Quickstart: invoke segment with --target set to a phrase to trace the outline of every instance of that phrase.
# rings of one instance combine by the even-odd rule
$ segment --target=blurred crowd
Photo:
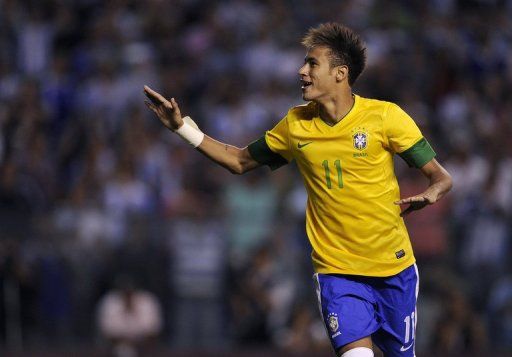
[[[263,167],[240,178],[214,165],[161,126],[157,119],[144,107],[142,90],[144,83],[179,102],[182,113],[192,116],[206,134],[241,147],[256,139],[285,115],[288,108],[301,103],[297,71],[305,56],[299,40],[308,28],[324,21],[340,21],[361,33],[367,45],[368,66],[353,90],[359,95],[397,102],[416,120],[454,180],[454,190],[442,201],[406,218],[419,266],[421,279],[417,349],[418,356],[500,355],[512,352],[512,90],[512,0],[355,1],[257,0],[111,0],[0,0],[0,351],[92,349],[131,357],[157,345],[176,351],[231,351],[258,350],[331,355],[313,293],[310,251],[304,231],[305,193],[295,167],[284,167],[272,173]],[[418,171],[410,169],[398,158],[395,163],[403,195],[421,192],[428,184]]]

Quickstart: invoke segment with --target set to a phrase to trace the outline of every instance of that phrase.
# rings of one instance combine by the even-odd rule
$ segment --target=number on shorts
[[[410,316],[406,316],[404,320],[405,326],[405,344],[409,343],[410,340],[414,339],[415,333],[416,324],[415,317],[415,312],[412,312]]]

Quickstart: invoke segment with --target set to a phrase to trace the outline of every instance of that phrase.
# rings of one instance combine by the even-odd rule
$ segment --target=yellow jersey
[[[263,137],[249,145],[249,151],[253,159],[274,169],[296,159],[308,196],[306,211],[306,231],[312,247],[312,258],[315,271],[319,273],[360,275],[377,277],[394,275],[413,264],[415,260],[407,231],[403,220],[400,216],[400,207],[394,204],[400,197],[399,186],[394,172],[393,155],[397,152],[410,166],[421,167],[434,158],[435,154],[415,123],[400,107],[393,103],[365,98],[356,95],[353,107],[343,119],[333,126],[329,126],[320,118],[318,105],[312,102],[290,109],[285,117],[271,130],[266,132]]]

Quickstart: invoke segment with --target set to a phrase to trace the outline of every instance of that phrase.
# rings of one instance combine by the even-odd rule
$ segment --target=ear
[[[336,81],[339,82],[344,81],[342,80],[348,79],[348,68],[346,65],[336,66]]]

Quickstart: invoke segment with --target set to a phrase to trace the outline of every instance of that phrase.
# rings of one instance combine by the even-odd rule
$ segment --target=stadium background
[[[309,27],[325,21],[340,21],[360,32],[368,45],[368,65],[354,91],[360,95],[398,102],[417,122],[454,178],[454,190],[442,201],[406,219],[419,263],[421,280],[417,356],[495,356],[512,354],[512,277],[511,273],[512,193],[512,1],[486,0],[386,1],[186,0],[164,1],[35,0],[31,1],[0,0],[0,354],[18,356],[107,356],[110,345],[98,325],[98,310],[104,296],[126,280],[152,295],[159,305],[163,327],[140,355],[231,356],[331,355],[318,317],[311,276],[308,247],[304,233],[304,191],[295,169],[287,166],[271,174],[266,167],[241,177],[224,172],[164,129],[143,104],[142,85],[146,84],[179,101],[183,113],[193,116],[205,132],[222,141],[242,146],[259,137],[285,114],[288,107],[301,103],[297,71],[305,56],[299,40]],[[428,183],[417,171],[408,169],[398,158],[396,165],[403,196],[421,191]]]

